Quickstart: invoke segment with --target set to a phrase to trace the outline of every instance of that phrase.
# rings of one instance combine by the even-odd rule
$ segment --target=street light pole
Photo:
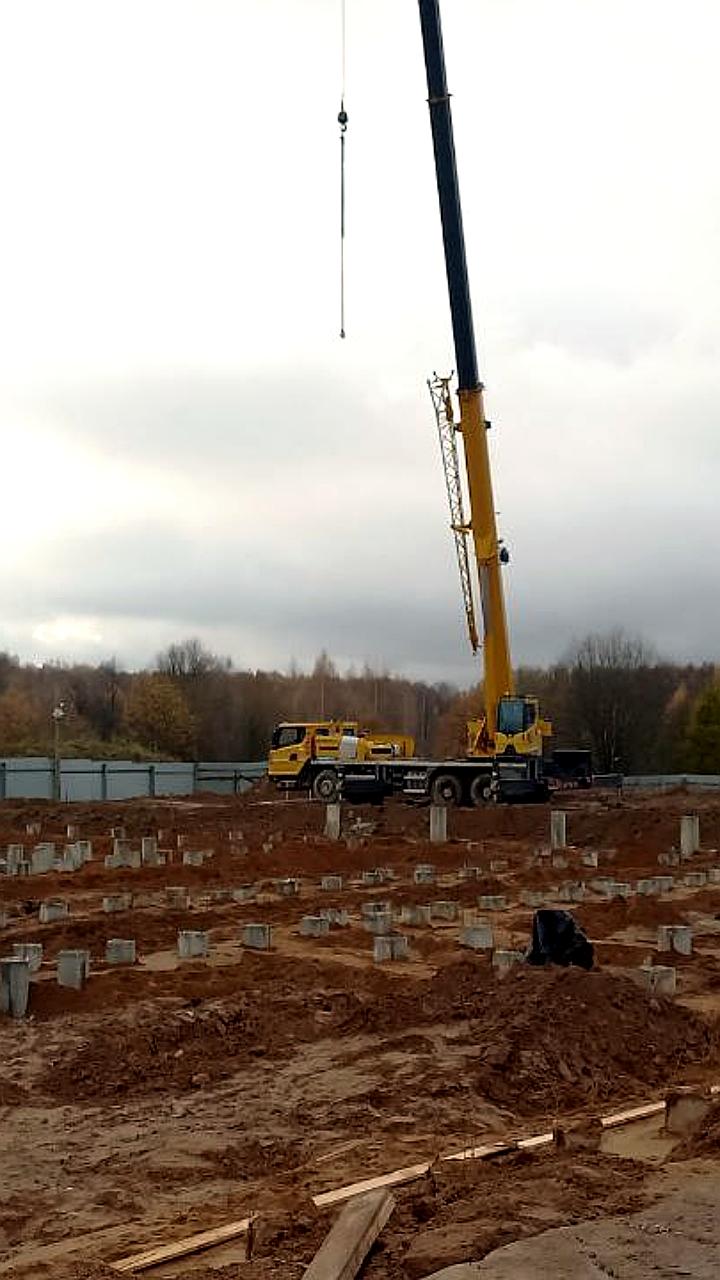
[[[61,801],[61,777],[60,754],[60,725],[66,714],[66,704],[61,700],[53,709],[52,713],[53,727],[53,777],[52,781],[53,801]]]

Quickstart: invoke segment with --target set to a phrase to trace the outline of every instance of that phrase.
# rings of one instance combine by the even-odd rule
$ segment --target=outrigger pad
[[[563,910],[549,909],[542,909],[535,912],[533,922],[532,945],[526,956],[527,963],[537,966],[555,964],[565,967],[573,965],[589,970],[593,968],[594,956],[593,947],[570,913]]]

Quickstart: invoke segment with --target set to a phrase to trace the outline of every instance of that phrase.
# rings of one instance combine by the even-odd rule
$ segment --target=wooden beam
[[[450,1162],[474,1159],[484,1159],[503,1154],[508,1154],[518,1149],[516,1141],[511,1141],[466,1148],[460,1151],[445,1155],[440,1158],[442,1162]]]
[[[193,1253],[208,1249],[236,1238],[247,1232],[256,1215],[250,1216],[180,1240],[172,1244],[157,1247],[150,1250],[123,1258],[110,1264],[111,1268],[119,1273],[147,1270],[164,1262],[178,1259]]]
[[[642,1105],[600,1118],[603,1128],[612,1128],[644,1119],[665,1111],[665,1102],[661,1101]]]
[[[336,1204],[373,1190],[409,1182],[424,1177],[431,1167],[431,1162],[427,1161],[420,1164],[410,1166],[382,1175],[342,1187],[336,1190],[323,1193],[312,1197],[315,1206],[321,1208]]]
[[[303,1276],[303,1280],[353,1280],[371,1247],[396,1207],[394,1198],[387,1190],[375,1190],[363,1195],[353,1197],[344,1207]]]

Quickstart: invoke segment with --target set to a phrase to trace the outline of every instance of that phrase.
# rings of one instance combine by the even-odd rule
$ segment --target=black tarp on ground
[[[532,943],[526,957],[527,963],[537,966],[555,964],[566,967],[573,965],[589,970],[593,967],[594,955],[593,947],[570,913],[562,910],[550,909],[542,909],[535,912],[533,922]]]

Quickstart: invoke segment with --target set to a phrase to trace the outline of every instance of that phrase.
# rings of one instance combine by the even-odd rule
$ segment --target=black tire
[[[312,791],[314,798],[325,803],[335,803],[339,796],[339,779],[335,770],[329,768],[322,770],[315,775],[312,784]]]
[[[462,798],[462,789],[459,780],[453,774],[438,774],[434,779],[431,785],[431,799],[434,804],[450,806],[459,806]]]
[[[474,777],[470,786],[470,797],[472,804],[476,807],[482,807],[488,804],[496,802],[496,793],[491,775],[485,774],[479,774]]]

